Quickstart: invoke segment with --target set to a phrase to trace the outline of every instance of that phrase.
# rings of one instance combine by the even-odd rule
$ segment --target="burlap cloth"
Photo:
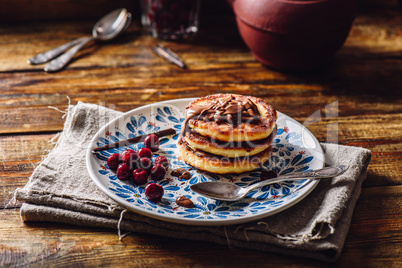
[[[65,223],[84,226],[104,227],[118,229],[119,233],[128,231],[153,234],[176,238],[208,241],[233,247],[265,251],[329,261],[334,261],[339,257],[349,228],[353,211],[361,190],[361,186],[366,176],[367,168],[371,155],[368,149],[321,143],[327,164],[346,164],[351,165],[346,173],[331,180],[322,180],[308,196],[296,205],[280,213],[257,221],[244,224],[210,227],[175,224],[154,219],[128,211],[109,198],[98,188],[88,175],[85,162],[85,151],[90,140],[101,127],[110,120],[121,115],[121,113],[101,106],[79,102],[76,106],[71,105],[67,108],[64,130],[60,135],[54,148],[36,168],[25,187],[16,191],[16,199],[24,202],[20,210],[22,221],[41,221]]]

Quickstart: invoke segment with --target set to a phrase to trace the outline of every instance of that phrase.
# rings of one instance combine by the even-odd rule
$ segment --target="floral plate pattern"
[[[248,194],[247,198],[234,202],[225,202],[206,198],[191,191],[190,185],[200,182],[212,180],[230,181],[240,186],[246,186],[259,180],[260,170],[236,175],[218,175],[200,171],[192,168],[181,160],[176,147],[176,143],[181,130],[181,124],[184,120],[184,109],[192,99],[178,99],[145,106],[133,110],[113,120],[103,127],[93,138],[87,151],[87,167],[92,179],[104,193],[122,205],[136,212],[161,220],[185,224],[202,225],[217,225],[241,223],[266,217],[277,213],[297,203],[310,193],[319,181],[291,181],[269,185],[253,191]],[[143,143],[133,144],[129,146],[102,151],[97,156],[91,153],[93,148],[123,140],[144,134],[155,132],[167,128],[173,128],[177,131],[175,135],[160,138],[160,149],[153,154],[153,159],[160,155],[164,155],[170,160],[170,168],[162,181],[154,182],[164,187],[164,195],[161,203],[156,204],[146,199],[144,192],[144,186],[138,186],[131,183],[118,180],[115,173],[107,167],[106,160],[112,153],[119,153],[129,148],[137,151],[143,147]],[[273,152],[271,157],[265,166],[280,175],[322,168],[324,164],[323,152],[318,142],[312,134],[298,122],[278,111],[277,125],[278,129],[277,134],[272,144]],[[186,181],[170,175],[171,169],[180,168],[190,169],[191,178]],[[184,195],[195,203],[195,208],[186,208],[176,205],[175,199]]]

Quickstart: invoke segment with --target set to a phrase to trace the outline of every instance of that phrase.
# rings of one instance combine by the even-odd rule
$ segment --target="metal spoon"
[[[116,37],[128,27],[131,21],[131,14],[124,8],[112,11],[103,17],[94,25],[91,37],[85,37],[79,38],[61,46],[46,52],[39,54],[28,60],[28,63],[33,64],[41,64],[53,59],[71,47],[75,46],[58,58],[50,63],[45,67],[45,71],[57,71],[63,68],[72,58],[77,52],[90,42],[94,40],[107,41]]]
[[[74,40],[70,42],[56,48],[39,54],[33,57],[28,60],[28,63],[33,64],[41,64],[47,62],[52,59],[53,59],[71,47],[87,39],[89,37],[83,37]],[[125,14],[130,17],[128,20],[130,23],[131,19],[131,14],[127,12],[127,10],[123,8],[124,9],[118,9],[113,11],[102,18],[96,23],[94,27],[92,32],[94,33],[99,25],[105,21],[109,24],[114,21],[116,20],[116,18],[120,19],[124,18]],[[101,36],[98,37],[101,38]]]
[[[251,190],[271,184],[285,181],[294,180],[314,179],[327,178],[331,178],[339,175],[343,173],[348,169],[348,165],[339,165],[306,172],[295,173],[288,175],[280,176],[275,178],[255,183],[247,187],[240,187],[233,183],[216,181],[210,182],[203,182],[192,185],[190,187],[193,191],[199,194],[213,199],[225,201],[236,201],[241,199],[245,197]]]
[[[79,50],[80,50],[90,42],[94,40],[107,41],[112,39],[116,37],[127,28],[131,21],[131,13],[127,12],[127,10],[123,8],[124,9],[118,9],[108,14],[96,23],[93,29],[92,36],[82,40],[82,41],[63,54],[59,57],[55,59],[45,66],[44,70],[47,72],[55,72],[60,70],[65,67]]]

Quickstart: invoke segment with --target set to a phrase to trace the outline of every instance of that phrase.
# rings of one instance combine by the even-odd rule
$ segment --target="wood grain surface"
[[[24,10],[19,10],[12,23],[6,20],[17,8],[28,5],[32,1],[20,0],[11,3],[7,12],[5,3],[0,3],[0,147],[0,267],[70,266],[75,267],[118,266],[157,267],[270,267],[402,267],[402,29],[402,13],[397,1],[359,1],[358,15],[346,43],[330,64],[315,71],[303,73],[286,73],[275,71],[263,66],[255,60],[239,35],[231,10],[222,2],[214,7],[213,0],[203,3],[199,34],[192,40],[181,42],[161,42],[176,53],[187,63],[188,69],[182,70],[157,57],[149,48],[158,42],[143,32],[137,17],[124,34],[114,41],[93,45],[82,51],[64,71],[50,74],[43,72],[43,65],[32,66],[27,63],[27,59],[39,53],[90,33],[99,13],[90,13],[85,17],[84,10],[94,4],[84,0],[80,9],[77,1],[38,1],[44,7],[60,5],[67,11],[59,18],[55,12],[46,13],[38,6],[33,7],[31,15],[23,19]],[[52,148],[63,125],[63,112],[69,103],[75,104],[79,101],[94,103],[122,111],[128,111],[142,105],[171,99],[203,96],[217,92],[245,94],[261,97],[279,110],[304,124],[319,140],[366,148],[372,150],[372,158],[341,257],[337,262],[329,264],[305,259],[239,249],[202,242],[192,242],[142,234],[131,234],[120,243],[115,230],[88,228],[50,223],[23,223],[19,216],[19,203],[13,202],[13,194],[16,188],[24,186],[35,167]],[[121,0],[107,6],[108,1],[97,1],[105,5],[99,12],[109,10],[121,4],[133,9],[139,4]]]

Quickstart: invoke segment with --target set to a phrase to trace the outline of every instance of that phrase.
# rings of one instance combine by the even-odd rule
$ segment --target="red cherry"
[[[112,170],[116,170],[118,167],[118,166],[122,161],[121,157],[119,153],[115,153],[108,157],[107,162],[108,167]]]
[[[167,156],[159,156],[157,157],[156,157],[154,161],[155,165],[158,164],[160,164],[165,167],[166,171],[169,167],[169,162],[167,158],[165,157]]]
[[[148,158],[145,157],[141,157],[139,163],[139,167],[143,169],[149,174],[153,166],[152,160]]]
[[[124,163],[120,163],[118,167],[116,173],[118,179],[121,180],[129,180],[131,177],[132,173],[130,168],[128,164]]]
[[[128,149],[124,151],[123,151],[121,155],[122,159],[123,162],[127,163],[130,167],[132,169],[136,169],[138,166],[138,162],[140,157],[138,155],[134,150]]]
[[[148,200],[152,202],[157,203],[161,201],[164,191],[163,187],[155,183],[149,183],[145,188],[145,194]]]
[[[122,161],[124,162],[128,162],[130,154],[134,152],[136,152],[130,149],[128,149],[126,150],[121,153]]]
[[[142,185],[146,183],[147,183],[148,179],[148,174],[144,169],[140,168],[133,170],[133,182],[137,185]]]
[[[156,135],[152,134],[149,134],[144,140],[144,146],[149,149],[153,152],[157,151],[159,148],[159,139]]]
[[[150,174],[151,174],[151,178],[155,180],[159,180],[163,179],[166,173],[166,170],[164,166],[160,164],[156,164],[156,165],[152,167]]]
[[[141,157],[144,157],[152,159],[152,155],[153,155],[151,150],[147,148],[142,148],[138,151],[138,155]]]

